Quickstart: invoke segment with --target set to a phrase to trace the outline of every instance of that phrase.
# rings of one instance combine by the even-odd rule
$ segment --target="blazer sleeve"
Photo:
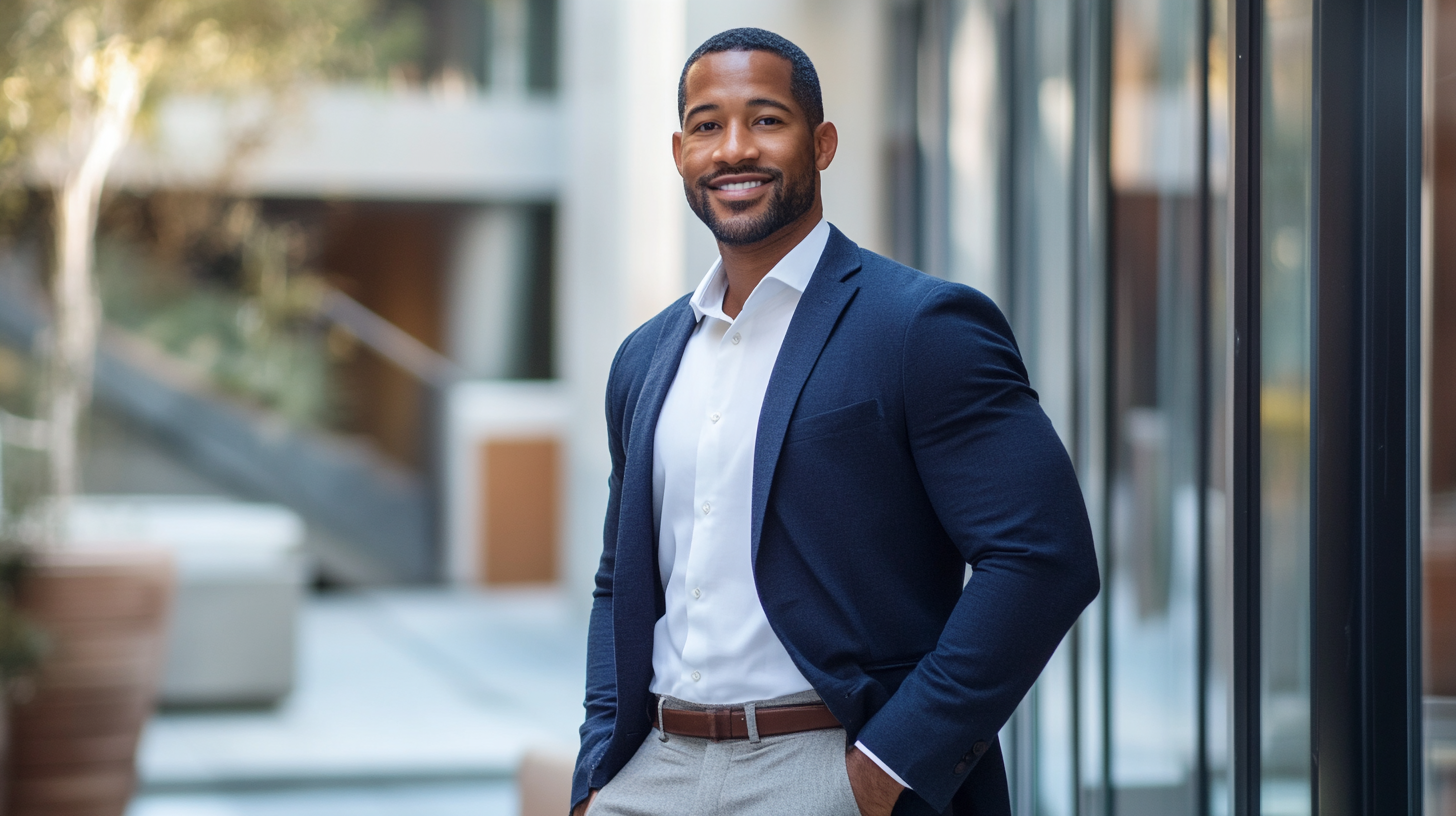
[[[618,368],[627,345],[631,340],[630,336],[619,350],[613,362],[607,388],[606,414],[611,470],[608,480],[609,494],[603,537],[603,550],[595,580],[588,632],[585,701],[585,719],[579,730],[581,743],[573,774],[571,797],[571,810],[587,797],[591,789],[602,786],[596,771],[612,736],[617,709],[617,698],[613,620],[613,580],[623,477],[626,458],[625,445],[621,432],[627,394],[620,393]]]
[[[1009,326],[995,305],[979,292],[959,284],[941,283],[921,301],[906,329],[902,366],[907,432],[915,463],[938,519],[973,571],[937,643],[857,737],[935,808],[943,811],[972,768],[987,751],[1070,627],[1099,590],[1096,558],[1084,502],[1070,459],[1032,391]]]

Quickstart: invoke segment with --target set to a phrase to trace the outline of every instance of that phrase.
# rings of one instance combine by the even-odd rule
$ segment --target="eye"
[[[755,120],[755,124],[774,125],[782,123],[778,118],[770,116],[764,116]]]
[[[709,121],[710,122],[704,122],[694,127],[694,132],[705,132],[719,127],[718,123]]]

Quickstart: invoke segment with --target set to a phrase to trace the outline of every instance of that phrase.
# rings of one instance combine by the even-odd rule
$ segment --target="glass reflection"
[[[1261,803],[1265,816],[1294,816],[1310,813],[1310,522],[1310,253],[1312,5],[1311,0],[1270,0],[1265,5],[1262,90],[1260,267],[1261,283],[1260,505],[1261,591]]]
[[[1021,343],[1028,371],[1040,394],[1042,406],[1065,442],[1072,444],[1072,327],[1073,260],[1071,256],[1071,152],[1073,139],[1072,12],[1070,0],[1046,0],[1018,5],[1012,18],[1011,35],[1014,45],[1012,105],[1010,109],[1011,222],[1008,264],[1011,276],[1007,309]]]
[[[1007,118],[1000,84],[1002,51],[998,36],[1001,24],[995,3],[985,0],[961,0],[953,5],[950,24],[951,36],[946,55],[946,154],[949,200],[945,203],[948,217],[949,267],[945,276],[976,288],[998,302],[1002,302],[1000,190],[1003,184],[1003,128]]]
[[[1427,9],[1426,88],[1426,224],[1425,315],[1425,428],[1426,492],[1422,504],[1426,511],[1423,552],[1425,738],[1426,742],[1426,813],[1430,816],[1456,816],[1456,232],[1438,225],[1450,224],[1456,216],[1456,47],[1456,0],[1429,0]]]
[[[1114,409],[1112,539],[1112,569],[1105,584],[1111,618],[1111,728],[1113,804],[1115,814],[1196,813],[1197,767],[1199,491],[1200,306],[1204,293],[1201,273],[1200,128],[1201,85],[1200,4],[1192,0],[1117,0],[1114,5],[1111,144]]]
[[[996,0],[928,0],[917,7],[914,130],[919,153],[919,258],[928,269],[987,291],[1009,314],[1044,407],[1081,466],[1106,558],[1103,596],[1055,656],[1009,728],[1004,731],[1016,814],[1032,815],[1225,813],[1228,800],[1230,567],[1227,540],[1229,322],[1225,203],[1228,171],[1227,0],[1115,0],[1109,6],[1111,43],[1099,40],[1098,8],[1065,0],[1007,4]],[[1110,107],[1110,134],[1098,127],[1103,103]],[[1108,69],[1093,54],[1111,46]],[[1090,340],[1110,355],[1078,348]]]
[[[1208,359],[1206,417],[1204,536],[1205,545],[1204,606],[1204,743],[1207,807],[1206,813],[1221,816],[1232,813],[1233,675],[1233,605],[1231,472],[1231,360],[1233,355],[1231,323],[1231,236],[1228,224],[1231,131],[1230,106],[1231,83],[1229,23],[1231,11],[1229,0],[1212,0],[1207,11],[1209,23],[1207,94],[1208,139],[1206,160],[1208,181],[1207,228]]]

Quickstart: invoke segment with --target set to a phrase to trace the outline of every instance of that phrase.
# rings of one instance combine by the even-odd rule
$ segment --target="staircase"
[[[428,480],[382,457],[367,442],[322,430],[294,427],[269,412],[224,396],[195,373],[136,336],[113,326],[106,326],[100,343],[94,386],[94,400],[141,427],[199,473],[237,489],[240,494],[289,506],[347,550],[351,561],[368,564],[374,579],[397,584],[433,581],[438,575],[435,497]],[[0,338],[23,349],[38,350],[38,340],[49,323],[48,307],[32,282],[35,278],[24,255],[0,256]]]

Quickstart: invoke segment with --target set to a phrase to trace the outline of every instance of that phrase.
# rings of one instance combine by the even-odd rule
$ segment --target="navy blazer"
[[[846,729],[848,741],[862,740],[915,791],[901,797],[895,813],[1010,814],[1008,789],[997,735],[1100,584],[1084,501],[1067,453],[1036,399],[1008,324],[991,300],[969,287],[937,279],[862,249],[835,229],[797,307],[766,389],[757,434],[753,470],[751,540],[755,579],[767,619],[794,662]],[[571,799],[573,807],[621,770],[648,734],[654,624],[665,613],[653,513],[653,443],[659,414],[695,321],[685,296],[626,338],[613,363],[607,391],[607,421],[612,467],[604,540],[590,621],[584,722]]]

